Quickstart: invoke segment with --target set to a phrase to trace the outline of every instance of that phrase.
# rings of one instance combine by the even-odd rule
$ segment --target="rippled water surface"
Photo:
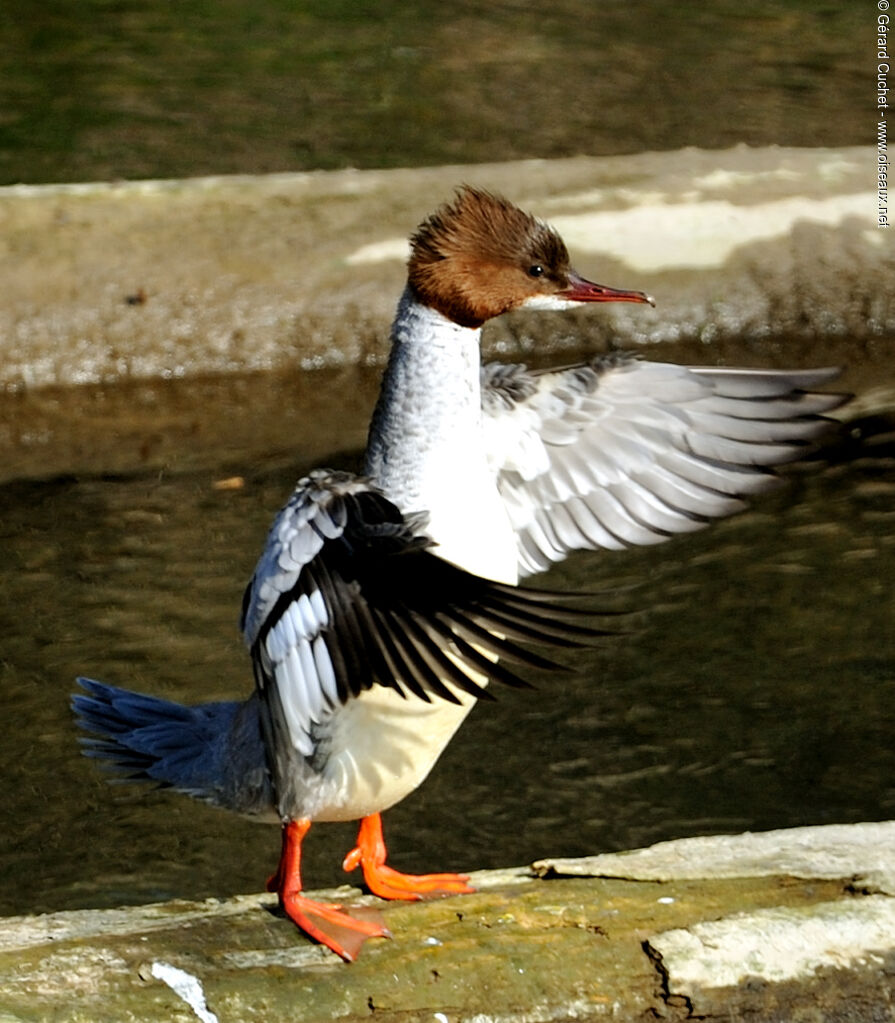
[[[579,672],[562,678],[536,678],[538,692],[501,692],[499,703],[477,707],[424,786],[385,817],[394,865],[416,871],[520,864],[538,857],[623,849],[684,835],[885,818],[895,815],[895,648],[892,583],[895,574],[895,458],[886,438],[789,471],[783,489],[747,513],[657,548],[572,558],[545,579],[550,586],[608,590],[607,606],[630,609],[626,632],[573,659]],[[107,783],[95,766],[80,756],[67,704],[77,673],[192,703],[249,693],[252,675],[235,626],[242,592],[271,520],[299,474],[315,463],[350,465],[364,434],[366,411],[351,404],[351,416],[338,415],[340,444],[286,458],[293,438],[281,437],[280,453],[248,464],[228,449],[210,469],[9,483],[0,489],[0,628],[4,637],[0,676],[4,737],[0,752],[0,913],[56,909],[259,890],[275,863],[280,842],[275,828],[246,822],[165,791]],[[321,825],[308,842],[307,879],[313,887],[342,880],[339,864],[354,835],[351,826]],[[215,489],[215,481],[237,469],[246,476],[242,489]],[[257,402],[263,398],[263,378],[239,397]],[[337,381],[329,397],[338,410],[345,381]]]

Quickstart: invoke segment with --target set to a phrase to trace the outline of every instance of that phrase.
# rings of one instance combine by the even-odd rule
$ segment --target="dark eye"
[[[544,269],[542,265],[538,264],[535,264],[529,267],[528,272],[529,276],[534,278],[538,278],[544,275]]]

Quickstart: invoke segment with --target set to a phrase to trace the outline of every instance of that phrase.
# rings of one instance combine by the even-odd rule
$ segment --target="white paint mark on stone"
[[[164,982],[190,1007],[202,1023],[219,1023],[217,1016],[208,1009],[202,985],[198,978],[168,963],[161,961],[154,961],[151,966],[152,976]]]
[[[408,242],[403,238],[391,238],[383,241],[369,244],[356,249],[345,261],[350,265],[357,265],[371,263],[378,263],[390,260],[406,260],[410,251]]]

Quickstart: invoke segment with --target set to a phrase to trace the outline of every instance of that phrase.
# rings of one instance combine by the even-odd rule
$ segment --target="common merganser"
[[[302,895],[300,847],[313,821],[361,820],[357,843],[343,861],[346,871],[361,866],[368,889],[388,900],[471,892],[465,874],[404,875],[387,866],[380,814],[419,786],[489,681],[525,684],[505,663],[550,665],[518,642],[574,644],[590,632],[548,592],[517,587],[519,580],[576,550],[652,544],[734,512],[775,478],[766,468],[794,458],[819,436],[842,396],[811,390],[836,374],[830,369],[791,371],[681,367],[614,355],[551,371],[479,363],[482,324],[512,308],[563,309],[591,302],[652,303],[643,292],[610,289],[586,280],[573,270],[559,233],[501,197],[465,186],[413,234],[407,281],[392,328],[390,355],[370,429],[364,477],[318,469],[302,480],[275,521],[244,599],[241,624],[257,684],[249,700],[187,707],[84,679],[72,704],[82,727],[98,737],[83,740],[88,755],[105,759],[133,778],[151,779],[219,806],[282,824],[282,857],[269,886],[298,928],[350,961],[369,937],[389,934],[380,920],[362,919]]]

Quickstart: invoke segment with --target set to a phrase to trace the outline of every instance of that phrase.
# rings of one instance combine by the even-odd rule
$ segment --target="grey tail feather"
[[[73,694],[71,704],[78,725],[90,735],[81,738],[84,755],[99,760],[119,774],[121,780],[149,780],[161,786],[169,786],[200,799],[244,813],[255,814],[268,810],[271,802],[269,778],[255,701],[207,703],[191,706],[137,693],[85,678],[76,679],[86,694]]]

